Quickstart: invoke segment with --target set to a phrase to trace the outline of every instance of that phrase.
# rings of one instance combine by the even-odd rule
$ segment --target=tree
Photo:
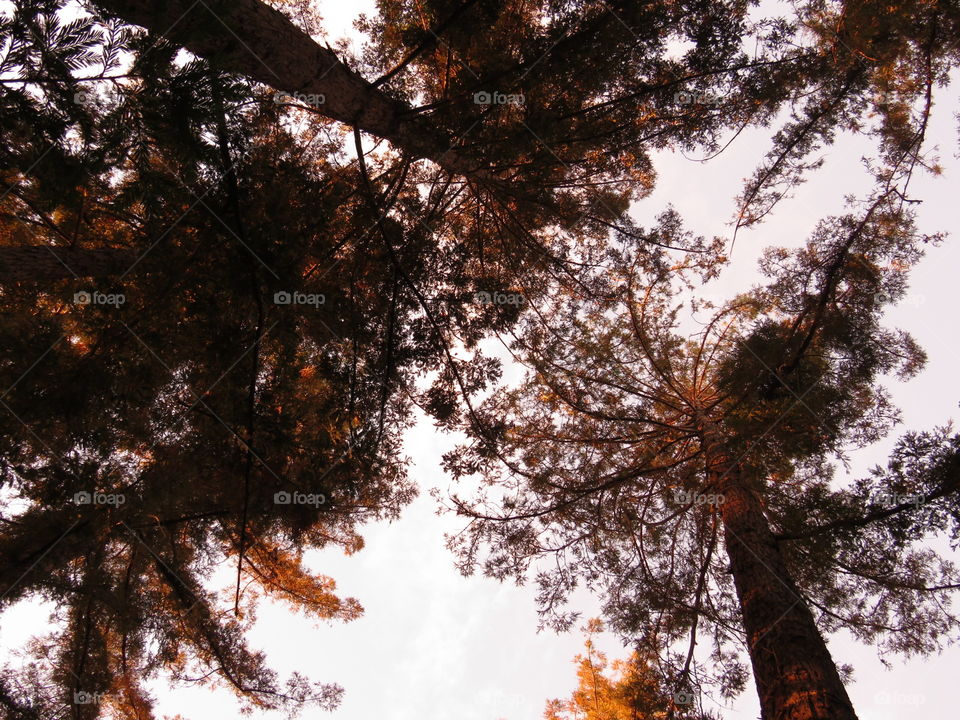
[[[599,620],[591,620],[586,627],[585,654],[576,656],[578,686],[568,700],[548,700],[544,716],[545,720],[655,720],[669,717],[705,720],[710,716],[693,710],[694,698],[690,693],[668,693],[656,668],[657,657],[647,649],[635,651],[625,660],[615,660],[609,663],[605,654],[596,649],[592,637],[603,629]]]
[[[257,0],[243,0],[239,2],[212,2],[199,7],[188,2],[153,3],[108,0],[101,5],[128,21],[148,28],[158,35],[166,35],[201,57],[210,58],[225,70],[239,73],[288,93],[316,97],[325,115],[390,141],[415,157],[428,157],[457,173],[471,170],[451,147],[450,141],[409,113],[409,108],[375,87],[351,70],[329,49],[321,46],[279,11]]]
[[[290,93],[303,93],[322,99],[313,110],[389,141],[411,158],[429,158],[454,175],[464,175],[481,184],[523,196],[525,187],[563,188],[573,180],[580,188],[597,181],[612,185],[626,176],[651,175],[646,149],[667,146],[721,151],[720,133],[727,129],[769,125],[781,109],[791,106],[792,117],[775,136],[772,149],[744,190],[737,227],[757,222],[819,162],[808,158],[842,128],[860,128],[865,111],[875,111],[882,121],[872,131],[890,154],[896,155],[912,134],[911,104],[926,95],[928,112],[932,87],[945,83],[959,53],[953,40],[960,20],[949,2],[885,5],[869,0],[802,3],[793,17],[749,21],[745,2],[635,4],[626,1],[569,4],[480,3],[475,0],[381,3],[380,16],[364,26],[378,38],[363,60],[380,78],[369,83],[281,14],[258,0],[203,4],[105,0],[100,5],[116,15],[167,36],[221,67]],[[667,42],[690,42],[693,46],[679,61],[669,57]],[[753,58],[740,48],[755,47]]]
[[[696,668],[698,639],[712,634],[713,679],[725,693],[736,692],[745,681],[730,645],[742,640],[749,652],[764,718],[854,718],[855,714],[820,631],[842,628],[901,652],[931,652],[958,627],[947,596],[959,586],[956,568],[920,545],[922,534],[938,531],[934,517],[955,516],[956,439],[942,432],[904,439],[898,455],[921,449],[914,463],[932,470],[926,481],[915,471],[887,486],[902,470],[902,459],[846,492],[830,491],[830,456],[843,457],[844,447],[867,445],[888,432],[898,418],[877,379],[895,370],[907,377],[922,365],[923,354],[907,335],[880,328],[881,307],[904,293],[906,272],[930,238],[916,234],[907,205],[889,188],[854,213],[821,222],[806,247],[794,253],[773,248],[761,265],[772,281],[716,309],[697,338],[678,335],[677,285],[717,272],[700,242],[684,236],[675,215],[667,213],[647,238],[682,250],[673,254],[633,248],[612,256],[592,298],[556,292],[525,324],[514,346],[531,371],[521,388],[501,391],[484,404],[470,444],[447,456],[447,467],[458,476],[482,472],[493,488],[471,503],[454,497],[454,508],[471,522],[453,542],[465,572],[479,564],[493,577],[523,576],[538,558],[551,557],[555,570],[537,564],[542,611],[563,628],[573,619],[561,610],[564,597],[581,581],[603,593],[607,618],[625,637],[639,637],[653,628],[672,643],[687,635],[687,651],[670,659],[675,683],[687,683]],[[869,549],[869,560],[860,560],[844,538],[862,550],[868,538],[889,534],[897,541]],[[900,569],[893,578],[876,572],[874,563]],[[900,498],[884,510],[883,491]],[[855,500],[874,499],[857,514]],[[822,525],[815,517],[842,518]],[[903,522],[919,533],[908,537]],[[831,535],[842,527],[854,535]],[[931,507],[921,510],[924,491]]]
[[[257,592],[283,599],[321,619],[353,619],[360,605],[335,595],[332,580],[307,571],[300,562],[304,548],[336,543],[350,553],[363,545],[356,528],[366,519],[394,516],[413,495],[397,445],[414,401],[449,419],[449,385],[475,392],[498,371],[490,361],[452,362],[453,341],[475,345],[488,327],[506,327],[517,315],[475,302],[472,286],[502,288],[534,261],[554,273],[563,264],[540,246],[513,248],[513,238],[490,240],[472,223],[480,204],[454,204],[461,190],[402,159],[365,157],[342,166],[339,143],[325,139],[320,122],[302,129],[314,142],[287,131],[277,103],[249,105],[250,86],[215,72],[203,61],[179,63],[175,45],[134,32],[124,37],[135,58],[124,85],[104,53],[116,28],[89,16],[64,27],[52,3],[24,3],[4,26],[24,87],[4,96],[16,110],[1,146],[15,187],[4,199],[5,253],[45,252],[69,259],[119,251],[137,258],[116,277],[78,285],[73,273],[25,272],[3,284],[3,483],[26,508],[8,511],[0,541],[3,604],[41,595],[58,602],[57,631],[22,672],[8,672],[0,703],[10,717],[95,717],[102,705],[75,700],[101,697],[114,711],[149,718],[151,701],[141,683],[156,673],[221,682],[254,707],[296,709],[311,701],[330,708],[339,696],[338,688],[293,677],[286,687],[242,641]],[[214,566],[236,563],[236,586],[227,602],[206,585]],[[93,65],[106,85],[75,99],[73,72]],[[416,388],[417,377],[448,360],[448,370],[428,392]],[[114,302],[76,302],[77,291]],[[425,197],[419,189],[426,180],[436,187]]]
[[[816,139],[851,119],[881,79],[859,60],[896,26],[896,16],[856,46],[800,43],[801,22],[751,23],[744,3],[389,3],[368,24],[378,35],[362,58],[343,60],[279,13],[258,2],[200,4],[104,1],[101,6],[149,29],[141,32],[97,12],[64,22],[60,1],[20,0],[1,20],[2,180],[0,256],[59,254],[69,272],[38,263],[2,281],[3,480],[25,507],[2,519],[3,603],[41,594],[60,602],[62,625],[50,652],[0,688],[0,702],[9,714],[93,717],[97,706],[73,702],[74,693],[107,693],[118,712],[149,717],[149,700],[138,683],[154,671],[182,675],[192,661],[262,708],[334,702],[335,687],[310,688],[297,677],[286,690],[241,640],[255,587],[326,618],[351,619],[359,606],[335,596],[330,580],[307,573],[299,561],[304,548],[333,543],[356,550],[362,520],[395,515],[414,492],[399,454],[399,435],[418,404],[446,427],[478,420],[470,399],[499,376],[499,365],[475,350],[490,331],[508,331],[521,317],[519,303],[487,302],[506,294],[536,305],[550,288],[576,280],[572,257],[590,264],[602,256],[610,230],[656,244],[670,236],[637,235],[624,213],[653,186],[650,148],[718,148],[723,130],[763,122],[801,93],[841,87],[817,116]],[[886,57],[889,68],[908,55],[930,70],[904,92],[927,97],[950,59],[949,32],[921,43],[929,26],[953,27],[949,6],[910,6],[915,21]],[[204,584],[211,566],[237,562],[231,619]],[[787,141],[792,168],[817,146]],[[682,59],[671,56],[670,40],[691,42]],[[351,126],[354,138],[337,136],[329,117]],[[107,304],[70,301],[80,293],[108,298]],[[365,148],[362,133],[395,147]],[[913,117],[895,125],[901,134],[918,126]],[[416,380],[433,372],[436,380],[424,391]],[[816,16],[829,28],[835,5]],[[297,492],[313,502],[276,502]],[[285,91],[266,95],[250,79]],[[201,57],[180,56],[181,43]],[[116,262],[137,258],[118,274]]]
[[[321,620],[351,620],[361,612],[356,600],[337,597],[333,580],[307,570],[301,563],[304,548],[336,543],[351,553],[363,544],[355,529],[365,518],[390,516],[413,495],[395,455],[405,410],[390,389],[417,358],[417,349],[393,339],[415,303],[384,288],[386,256],[364,245],[365,202],[351,207],[350,190],[320,142],[312,155],[278,122],[277,111],[238,113],[250,89],[211,71],[205,63],[176,64],[176,47],[153,42],[137,56],[140,85],[118,98],[74,103],[68,87],[52,85],[47,103],[24,104],[8,132],[30,138],[30,143],[4,145],[4,157],[23,162],[18,185],[4,198],[6,253],[55,253],[70,261],[118,249],[135,257],[117,277],[78,285],[72,274],[24,273],[3,284],[3,483],[23,504],[5,509],[0,540],[2,604],[39,596],[55,601],[57,632],[32,648],[24,670],[5,672],[0,701],[4,717],[93,718],[108,710],[130,717],[152,717],[144,682],[157,673],[227,684],[251,706],[295,710],[310,702],[332,708],[341,690],[294,675],[285,684],[243,640],[258,593],[285,601]],[[4,28],[33,54],[17,28],[44,28],[31,38],[54,45],[36,54],[47,78],[62,57],[84,68],[103,37],[90,19],[65,29],[49,11],[29,6]],[[209,587],[210,573],[225,562],[237,566],[236,589],[226,598]],[[64,122],[48,137],[29,120],[59,114]],[[277,292],[313,297],[313,305],[277,302]],[[323,273],[337,253],[349,272]],[[65,159],[61,173],[46,165],[46,157]],[[87,132],[81,144],[71,134],[78,126]]]
[[[308,702],[333,707],[341,690],[294,676],[285,684],[242,641],[257,592],[287,601],[320,619],[350,620],[361,612],[356,600],[337,598],[333,581],[302,567],[302,537],[317,545],[332,542],[357,549],[353,519],[403,501],[405,485],[390,468],[372,484],[353,477],[375,444],[360,442],[367,409],[346,407],[346,393],[331,392],[334,383],[356,390],[333,352],[307,344],[323,337],[319,321],[275,305],[272,329],[264,323],[267,299],[252,253],[269,257],[291,290],[307,291],[294,266],[268,252],[298,222],[315,221],[320,203],[311,203],[308,216],[285,203],[286,217],[270,216],[277,200],[263,191],[245,204],[247,229],[256,229],[245,250],[214,215],[233,219],[224,193],[205,197],[213,213],[198,214],[169,233],[170,214],[183,211],[192,188],[170,189],[173,177],[161,167],[168,145],[151,157],[155,169],[147,176],[133,171],[119,190],[97,200],[133,222],[101,224],[96,210],[88,210],[86,221],[104,231],[112,226],[142,254],[158,236],[165,240],[156,254],[171,275],[136,271],[119,287],[93,286],[107,297],[123,297],[122,304],[71,303],[72,283],[36,277],[5,289],[4,358],[4,483],[29,505],[5,517],[1,546],[4,604],[39,594],[56,601],[60,629],[24,672],[6,673],[1,699],[6,717],[93,718],[110,708],[127,716],[150,717],[152,701],[143,688],[144,681],[160,670],[175,678],[209,675],[260,707],[294,709]],[[294,182],[305,201],[317,198],[321,182],[290,161],[259,165],[260,175],[241,170],[245,191],[271,183],[279,193]],[[217,564],[232,561],[238,566],[235,617],[221,611],[224,601],[204,583]],[[137,189],[148,195],[157,180],[168,187],[153,213],[117,197]],[[295,491],[314,497],[315,504],[274,504],[274,493]],[[263,154],[284,149],[284,137],[252,138]],[[37,362],[25,378],[18,352]],[[298,428],[294,414],[314,418],[309,428]],[[323,489],[308,470],[313,462],[322,476]],[[193,166],[213,168],[209,153]],[[242,492],[244,478],[256,485],[249,495]],[[300,231],[301,243],[311,244],[316,236]],[[205,256],[196,258],[196,242],[207,245]],[[297,329],[313,322],[311,336]],[[311,377],[319,368],[324,384]]]

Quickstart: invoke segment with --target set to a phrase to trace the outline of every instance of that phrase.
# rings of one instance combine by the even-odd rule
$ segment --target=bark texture
[[[284,92],[324,97],[314,108],[321,114],[386,140],[412,157],[429,159],[453,173],[471,175],[477,174],[476,163],[472,163],[450,148],[450,138],[410,113],[409,107],[384,93],[344,64],[333,51],[318,44],[280,12],[256,0],[99,0],[99,6],[128,22],[142,26],[179,44],[223,70],[239,74]]]
[[[728,461],[714,448],[708,447],[710,483],[725,496],[721,511],[727,552],[741,610],[763,720],[857,720],[856,714],[836,667],[812,614],[790,575],[756,494],[741,475],[737,465]]]

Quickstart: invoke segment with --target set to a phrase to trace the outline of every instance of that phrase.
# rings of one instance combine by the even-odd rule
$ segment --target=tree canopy
[[[804,2],[772,17],[748,2],[384,1],[358,24],[369,40],[358,55],[316,41],[322,20],[309,3],[16,0],[0,13],[0,338],[0,488],[0,608],[34,597],[54,602],[56,630],[0,681],[0,709],[11,718],[155,717],[145,682],[159,676],[226,684],[251,708],[335,707],[341,689],[297,674],[282,680],[244,640],[259,596],[278,598],[323,620],[353,620],[362,607],[302,563],[305,550],[332,545],[359,551],[363,522],[397,516],[418,490],[408,475],[400,437],[420,407],[443,429],[466,431],[469,442],[446,459],[453,476],[484,475],[490,496],[453,502],[471,520],[459,546],[461,566],[519,578],[544,554],[564,559],[541,577],[543,609],[563,627],[572,621],[561,601],[579,581],[603,594],[607,622],[638,647],[639,659],[605,694],[657,667],[657,693],[692,693],[712,683],[733,695],[747,678],[735,643],[746,638],[766,718],[854,716],[822,635],[842,627],[901,652],[932,652],[957,629],[947,596],[958,585],[955,568],[923,545],[926,536],[957,532],[957,438],[948,427],[905,434],[887,467],[845,489],[831,485],[830,458],[889,433],[897,417],[880,380],[919,371],[924,353],[906,334],[882,327],[882,309],[905,291],[908,270],[939,237],[915,229],[910,181],[916,170],[939,171],[924,142],[935,96],[957,62],[960,15],[953,3]],[[773,247],[761,263],[769,281],[714,309],[701,333],[685,332],[677,293],[717,276],[726,261],[724,240],[694,237],[671,209],[650,229],[635,224],[630,209],[655,187],[654,152],[669,148],[718,155],[747,128],[770,128],[771,141],[733,212],[737,230],[758,223],[821,163],[818,153],[846,131],[872,136],[874,192],[840,216],[826,218],[796,253]],[[531,372],[521,388],[497,388],[503,368],[482,342],[498,334]],[[790,621],[800,637],[792,655],[810,661],[795,674],[765,660],[789,646]],[[783,605],[783,632],[767,632],[765,611]],[[710,658],[695,657],[695,639],[705,632],[714,640]],[[211,588],[216,569],[236,568],[230,587]],[[809,715],[794,696],[810,686]]]

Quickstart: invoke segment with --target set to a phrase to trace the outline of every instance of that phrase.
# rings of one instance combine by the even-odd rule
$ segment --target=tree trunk
[[[0,283],[40,281],[51,281],[78,277],[104,277],[123,273],[135,264],[138,256],[134,251],[121,249],[87,250],[48,246],[0,246]]]
[[[739,599],[763,720],[856,720],[856,714],[832,658],[808,608],[788,573],[777,545],[756,496],[736,478],[729,476],[721,485],[725,500],[722,510],[726,547]]]
[[[405,104],[388,96],[342,63],[334,52],[318,44],[280,12],[257,0],[208,0],[198,3],[188,0],[97,0],[102,7],[128,22],[142,26],[179,44],[225,71],[240,74],[284,92],[312,95],[316,101],[314,107],[321,114],[386,140],[415,158],[426,158],[457,174],[478,175],[476,165],[450,149],[449,138],[415,116]]]
[[[707,457],[712,459],[709,471],[711,483],[725,496],[721,509],[726,547],[739,600],[763,720],[856,720],[857,716],[833,660],[810,611],[790,575],[757,497],[741,477],[738,466],[707,448]]]

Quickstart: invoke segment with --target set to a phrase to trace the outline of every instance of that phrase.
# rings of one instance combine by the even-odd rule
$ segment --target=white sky
[[[423,492],[396,523],[367,526],[365,550],[349,558],[333,550],[308,554],[310,567],[337,579],[340,594],[358,598],[366,614],[353,623],[315,626],[281,606],[264,606],[249,638],[252,646],[266,650],[270,665],[283,676],[296,669],[315,680],[340,683],[346,690],[344,701],[333,715],[317,710],[304,711],[302,718],[421,720],[535,720],[542,716],[545,699],[568,696],[576,684],[572,659],[582,648],[581,634],[536,633],[534,589],[501,584],[485,578],[461,578],[443,544],[443,534],[460,528],[455,517],[438,517],[426,489],[450,487],[440,468],[440,455],[454,443],[422,422],[407,436],[407,454],[413,459],[411,474]],[[957,306],[960,290],[954,276],[960,264],[960,245],[952,240],[932,250],[912,274],[911,295],[888,313],[888,323],[911,331],[930,356],[926,371],[910,382],[893,386],[894,397],[903,410],[905,428],[924,430],[955,416],[960,393]],[[855,665],[855,682],[848,688],[862,720],[956,717],[955,676],[960,650],[954,648],[938,657],[907,662],[892,656],[893,670],[884,669],[873,650],[838,637],[829,644],[836,661]],[[764,152],[769,133],[745,133],[725,154],[704,165],[667,153],[657,156],[658,186],[636,211],[646,221],[672,201],[693,230],[704,234],[729,236],[734,197]],[[763,246],[801,243],[819,219],[842,208],[842,195],[866,188],[857,141],[843,140],[828,151],[827,165],[767,222],[754,231],[741,232],[730,268],[718,284],[717,293],[740,289],[756,280],[756,258]],[[945,172],[938,180],[919,175],[912,184],[915,195],[925,200],[919,212],[921,229],[960,232],[957,213],[958,163],[954,112],[959,106],[956,87],[941,95],[929,134],[929,146],[939,143]],[[234,718],[237,708],[229,693],[201,688],[166,689],[162,683],[155,685],[160,713],[194,718]],[[0,647],[6,652],[44,629],[45,614],[35,602],[10,609],[1,616]],[[372,2],[320,2],[330,43],[348,33],[351,19],[361,11],[373,12]],[[729,720],[744,720],[760,716],[753,686],[722,713]],[[857,474],[870,465],[883,462],[897,432],[889,440],[858,456]],[[597,643],[613,657],[626,654],[615,640],[606,636]],[[597,606],[587,597],[578,606],[589,618]],[[252,714],[252,718],[280,718],[279,714]]]

